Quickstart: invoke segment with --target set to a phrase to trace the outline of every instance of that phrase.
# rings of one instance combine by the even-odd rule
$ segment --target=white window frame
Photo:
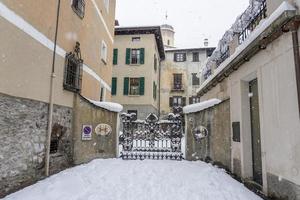
[[[106,42],[102,40],[101,45],[101,51],[100,49],[101,53],[101,59],[106,65],[107,61],[107,55],[108,49],[106,48],[108,48],[106,43],[104,43]]]

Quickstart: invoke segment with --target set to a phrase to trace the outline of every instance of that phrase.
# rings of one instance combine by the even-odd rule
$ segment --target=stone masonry
[[[0,197],[4,196],[4,195],[28,185],[42,178],[44,174],[46,137],[48,116],[48,104],[42,102],[14,97],[2,94],[0,94],[0,180]],[[51,155],[50,169],[52,173],[62,170],[70,165],[72,158],[72,109],[70,108],[59,106],[54,106],[53,125],[58,124],[64,128],[65,132],[60,141],[59,146],[59,151],[55,154]]]

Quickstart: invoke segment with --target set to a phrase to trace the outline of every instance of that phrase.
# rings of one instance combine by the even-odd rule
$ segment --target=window
[[[194,96],[193,96],[189,98],[189,104],[201,103],[200,102],[200,97]]]
[[[212,54],[214,50],[215,49],[207,49],[206,51],[207,57],[210,57]]]
[[[199,62],[199,52],[194,52],[193,55],[193,62]]]
[[[175,53],[174,56],[174,61],[177,62],[182,62],[186,61],[186,54],[184,53]]]
[[[167,40],[167,44],[169,47],[170,43],[170,40]]]
[[[101,49],[101,59],[106,65],[107,61],[107,46],[105,42],[103,41],[102,40]]]
[[[145,49],[143,48],[137,49],[133,49],[127,48],[126,51],[126,64],[128,65],[132,64],[135,65],[144,64],[144,59]]]
[[[140,49],[132,49],[131,54],[131,64],[139,64],[140,62]]]
[[[118,63],[118,49],[114,49],[113,52],[113,65],[117,65]]]
[[[129,89],[130,87],[129,94],[132,95],[139,95],[140,93],[139,88],[140,90],[140,83],[139,78],[130,78],[130,85]]]
[[[80,92],[81,88],[81,81],[82,67],[83,61],[81,58],[80,49],[80,45],[77,41],[76,45],[74,54],[73,52],[69,53],[66,56],[65,66],[64,73],[64,80],[63,85],[64,89],[74,92]]]
[[[83,18],[85,13],[85,1],[83,0],[72,0],[72,8],[75,13],[81,18]]]
[[[153,99],[156,100],[157,96],[157,86],[155,82],[153,82]]]
[[[186,98],[181,96],[173,96],[175,97],[170,97],[169,104],[170,107],[181,107],[186,105]]]
[[[200,80],[197,76],[197,73],[192,73],[192,85],[195,86],[199,86],[200,84]]]
[[[109,12],[109,0],[103,0],[104,4],[105,7],[107,12]]]
[[[140,37],[132,37],[132,42],[139,42],[140,41]]]
[[[130,114],[134,113],[135,115],[136,116],[132,119],[137,120],[138,115],[138,111],[136,110],[128,110],[127,113]]]
[[[173,74],[174,77],[172,78],[174,78],[173,87],[174,90],[182,90],[182,74]]]
[[[144,95],[145,85],[145,78],[143,77],[137,78],[133,78],[125,77],[124,80],[124,87],[123,94],[126,95]]]

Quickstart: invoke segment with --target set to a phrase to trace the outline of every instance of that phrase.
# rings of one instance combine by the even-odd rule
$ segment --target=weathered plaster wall
[[[42,178],[44,174],[46,137],[48,117],[48,104],[42,102],[14,97],[2,94],[0,94],[0,179],[0,197],[10,192],[14,191],[30,184]],[[59,106],[54,106],[53,124],[61,127],[64,131],[58,147],[59,149],[57,153],[51,155],[50,172],[55,173],[64,169],[70,166],[72,161],[72,114],[73,112],[71,108]]]
[[[229,99],[212,108],[210,108],[200,112],[186,115],[187,119],[187,149],[186,156],[187,160],[196,160],[200,159],[204,160],[207,156],[211,158],[213,162],[226,168],[231,171],[231,137],[230,114],[230,106]],[[206,127],[209,132],[209,136],[200,143],[196,142],[192,133],[193,128],[200,126],[200,125]]]
[[[75,97],[74,110],[77,110],[74,114],[74,122],[73,126],[74,130],[74,164],[79,164],[88,162],[96,158],[115,158],[117,155],[117,143],[118,139],[117,128],[118,113],[115,113],[95,106],[90,103],[85,99],[78,95]],[[95,127],[99,124],[107,124],[111,126],[112,130],[110,134],[106,136],[98,136],[95,132]],[[93,129],[92,135],[92,139],[87,141],[82,141],[82,125],[92,125]]]

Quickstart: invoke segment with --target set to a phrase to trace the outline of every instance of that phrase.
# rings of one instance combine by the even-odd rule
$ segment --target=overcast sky
[[[167,23],[173,26],[176,32],[175,39],[175,45],[178,47],[202,47],[204,38],[209,38],[209,46],[215,46],[218,41],[235,20],[247,7],[249,3],[249,0],[117,0],[116,17],[119,20],[120,26],[132,26],[155,25],[159,25]],[[166,11],[168,14],[168,20],[165,19]]]

